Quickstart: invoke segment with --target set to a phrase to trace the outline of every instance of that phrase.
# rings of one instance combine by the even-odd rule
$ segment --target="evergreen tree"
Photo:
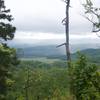
[[[10,78],[11,78],[11,74],[9,70],[10,67],[16,64],[16,54],[15,49],[13,49],[7,46],[7,43],[6,45],[5,41],[10,40],[12,40],[14,36],[14,31],[15,33],[16,28],[11,25],[10,22],[13,20],[12,15],[9,14],[10,10],[11,9],[6,9],[6,6],[4,4],[4,0],[0,0],[0,100],[7,100],[6,97],[8,87],[11,85],[12,81]]]
[[[4,23],[5,20],[8,20],[6,21],[11,22],[13,20],[12,15],[9,14],[10,10],[11,9],[7,9],[6,11],[6,6],[4,4],[4,0],[0,0],[0,41],[1,43],[4,39],[5,41],[13,39],[14,35],[13,33],[15,32],[16,28],[14,27],[9,23]]]

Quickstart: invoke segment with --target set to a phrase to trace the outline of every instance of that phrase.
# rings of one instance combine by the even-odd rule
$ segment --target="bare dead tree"
[[[69,40],[69,10],[70,4],[70,0],[63,0],[66,4],[66,17],[62,20],[62,24],[65,25],[66,38],[66,42],[62,44],[57,46],[58,47],[65,45],[66,50],[67,62],[68,67],[70,67],[71,57],[70,53]]]

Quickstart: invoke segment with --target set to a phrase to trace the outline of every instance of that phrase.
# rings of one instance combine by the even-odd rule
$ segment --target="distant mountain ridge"
[[[17,53],[19,56],[28,57],[45,57],[50,56],[63,55],[63,52],[59,49],[55,47],[57,46],[38,46],[34,47],[30,47],[22,48],[17,48]]]
[[[23,48],[21,49],[26,48],[41,48],[39,49],[44,48],[45,51],[46,47],[48,48],[48,47],[52,48],[56,48],[56,50],[60,51],[58,50],[60,50],[62,54],[65,54],[65,46],[63,46],[58,48],[55,47],[58,45],[60,45],[56,43],[52,45],[53,44],[49,45],[45,45],[41,43],[40,44],[40,45],[33,44],[31,43],[32,44],[26,43],[27,44],[17,43],[16,44],[14,43],[11,44],[10,42],[9,46],[11,47],[18,48]],[[73,53],[77,51],[81,51],[81,50],[93,48],[94,49],[100,48],[100,43],[80,43],[82,44],[78,43],[76,44],[70,44],[70,49],[72,54]],[[50,40],[49,42],[51,42]]]
[[[94,57],[92,58],[96,57],[100,57],[100,49],[96,49],[90,48],[91,49],[87,49],[79,51],[80,53],[85,55],[89,57]],[[76,52],[71,55],[75,56],[77,55],[77,52]]]
[[[93,56],[97,55],[96,56],[98,55],[99,57],[100,53],[100,49],[95,49],[91,48],[89,49],[81,50],[80,52],[84,54],[90,56],[88,55]]]
[[[26,58],[31,57],[44,57],[53,58],[66,59],[65,51],[63,49],[65,48],[61,49],[63,48],[56,48],[56,46],[51,46],[53,45],[49,46],[41,46],[31,47],[17,48],[17,55],[20,57],[28,57]],[[90,58],[98,59],[97,58],[99,59],[100,57],[100,49],[96,49],[90,48],[91,49],[80,50],[80,54],[81,53],[89,57]],[[71,54],[72,58],[76,58],[77,56],[77,52]]]

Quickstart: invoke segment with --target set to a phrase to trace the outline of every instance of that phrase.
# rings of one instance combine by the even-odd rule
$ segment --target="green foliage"
[[[14,77],[15,81],[14,85],[8,95],[8,100],[14,100],[16,98],[18,100],[20,100],[20,98],[24,98],[21,100],[25,99],[24,100],[28,99],[26,100],[49,100],[47,99],[52,100],[62,100],[59,98],[67,98],[68,92],[68,84],[67,73],[67,69],[63,68],[48,68],[48,69],[41,67],[43,68],[34,68],[31,66],[23,66],[25,67],[20,67],[16,68],[16,71],[14,71]]]
[[[7,100],[47,100],[74,100],[71,98],[75,96],[76,100],[99,100],[100,98],[100,73],[96,66],[89,63],[84,55],[80,55],[78,60],[77,63],[73,64],[73,66],[72,67],[67,69],[68,68],[62,67],[64,63],[60,62],[59,63],[55,62],[55,64],[47,64],[45,67],[45,63],[41,62],[29,61],[22,61],[19,66],[14,69],[13,73],[13,77],[15,81],[13,81],[13,87],[11,87],[7,96]],[[70,87],[71,91],[72,94],[69,93],[69,89]],[[70,81],[70,85],[69,83]],[[54,65],[56,66],[53,66]],[[69,75],[71,76],[68,76]]]
[[[19,63],[19,67],[32,66],[30,67],[37,68],[43,68],[48,69],[54,67],[55,67],[59,68],[57,67],[62,68],[66,68],[66,63],[67,62],[63,61],[58,60],[60,61],[56,61],[54,60],[51,64],[51,61],[47,62],[41,61],[43,62],[36,60],[38,61],[30,60],[21,60],[20,65]],[[50,58],[50,60],[51,60],[51,59]],[[49,62],[50,62],[50,63],[49,64]]]
[[[2,96],[4,99],[4,95],[6,95],[7,90],[8,86],[9,88],[13,82],[10,78],[11,76],[11,72],[9,71],[9,67],[13,66],[17,64],[16,53],[15,54],[15,49],[7,47],[3,45],[0,45],[0,95],[2,95],[0,99],[1,100],[2,100]]]
[[[14,35],[13,33],[15,32],[16,28],[11,25],[11,24],[3,22],[3,20],[5,20],[9,21],[9,22],[13,20],[12,15],[6,14],[10,12],[9,8],[8,10],[6,10],[6,6],[4,4],[4,0],[0,0],[0,21],[1,19],[0,26],[0,35],[1,41],[2,39],[7,41],[8,40],[13,39]]]
[[[12,16],[8,14],[10,12],[9,8],[8,10],[6,10],[6,6],[4,4],[4,0],[0,0],[0,100],[7,100],[6,95],[7,95],[8,87],[11,87],[13,83],[13,81],[11,79],[12,76],[10,71],[9,70],[10,67],[16,65],[17,63],[17,59],[15,51],[13,48],[9,48],[4,42],[5,41],[13,39],[14,35],[13,33],[15,32],[16,28],[11,25],[10,23],[5,23],[8,22],[9,22],[13,20]]]
[[[71,81],[70,79],[71,85],[71,90],[73,91],[71,91],[74,95],[76,98],[76,100],[100,100],[100,74],[99,74],[100,72],[98,72],[98,69],[96,65],[88,64],[86,57],[83,55],[79,55],[79,58],[76,64],[72,66],[70,70],[72,71],[70,74]]]

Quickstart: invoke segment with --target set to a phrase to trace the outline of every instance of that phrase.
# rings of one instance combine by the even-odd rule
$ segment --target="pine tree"
[[[13,20],[12,15],[9,14],[10,10],[11,9],[7,9],[6,11],[6,6],[4,4],[4,0],[0,0],[0,41],[1,43],[4,39],[5,41],[13,39],[14,35],[13,33],[15,32],[16,28],[14,27],[9,23],[4,23],[5,20],[8,20],[6,21],[11,22]]]
[[[11,74],[9,70],[10,67],[15,65],[16,63],[16,54],[15,49],[8,47],[6,43],[5,42],[5,41],[10,40],[12,40],[14,36],[14,31],[15,33],[16,28],[9,23],[13,20],[12,15],[9,14],[10,10],[11,9],[6,9],[6,6],[4,4],[4,0],[0,0],[0,100],[7,100],[6,96],[7,94],[8,87],[10,86],[12,82],[11,78]]]

